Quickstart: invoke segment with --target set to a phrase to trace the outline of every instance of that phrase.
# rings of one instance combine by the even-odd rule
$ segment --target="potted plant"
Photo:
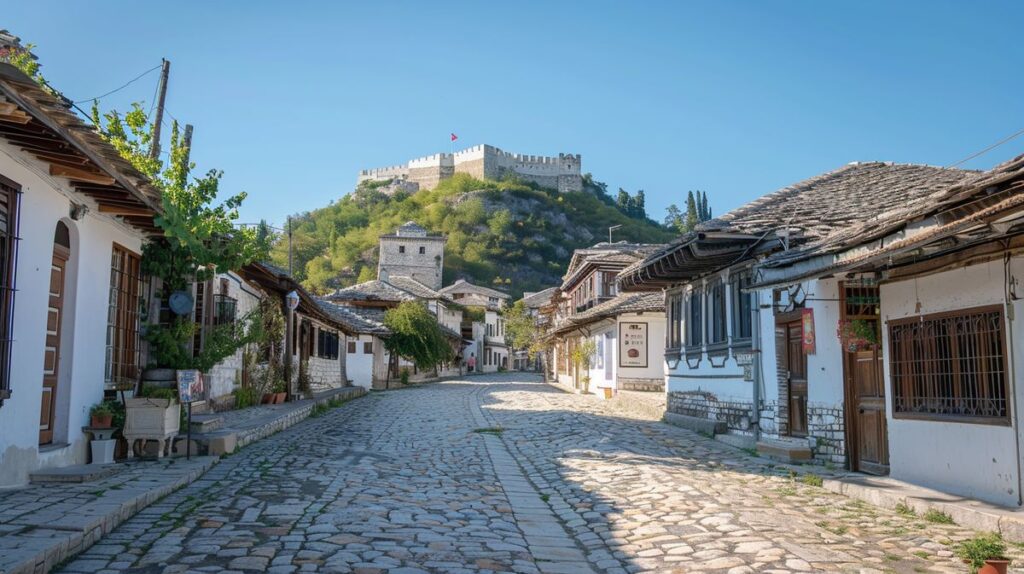
[[[961,542],[956,549],[957,554],[970,568],[971,574],[1006,574],[1010,560],[1005,557],[1006,545],[999,533],[984,533]]]
[[[105,401],[94,405],[90,408],[90,427],[98,429],[107,429],[112,428],[112,423],[114,412],[110,405]]]
[[[840,320],[837,330],[837,334],[843,347],[850,352],[855,352],[863,350],[867,350],[875,347],[879,344],[878,333],[875,322],[862,319],[857,319],[853,320]]]
[[[287,398],[287,389],[284,380],[279,380],[274,383],[273,390],[273,404],[279,404],[284,403]]]
[[[613,397],[614,392],[613,388],[609,387],[603,387],[604,397],[606,399],[612,399]]]

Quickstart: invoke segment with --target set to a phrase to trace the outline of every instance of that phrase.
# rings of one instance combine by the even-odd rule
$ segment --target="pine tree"
[[[681,233],[684,231],[683,226],[684,222],[682,212],[676,204],[670,204],[666,209],[666,215],[664,219],[664,225],[680,232]]]
[[[699,222],[700,223],[696,200],[693,191],[689,191],[687,199],[687,208],[684,223],[684,231],[693,231]]]
[[[645,194],[643,189],[639,190],[634,198],[633,203],[634,208],[633,217],[642,219],[646,218],[645,199]]]
[[[629,194],[624,189],[620,187],[617,194],[616,203],[619,208],[625,213],[629,214],[630,202],[631,199]]]

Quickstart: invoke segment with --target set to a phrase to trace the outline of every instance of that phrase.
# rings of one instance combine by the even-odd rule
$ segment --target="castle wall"
[[[359,180],[371,179],[406,178],[423,189],[432,189],[442,180],[449,178],[455,173],[465,173],[475,178],[498,180],[511,174],[520,179],[563,192],[582,190],[581,159],[579,154],[560,154],[556,157],[510,153],[489,145],[478,145],[451,154],[441,153],[414,159],[404,166],[398,166],[360,171]]]

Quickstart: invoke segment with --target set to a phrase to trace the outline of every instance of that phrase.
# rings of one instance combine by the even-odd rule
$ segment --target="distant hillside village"
[[[421,189],[433,189],[441,181],[457,173],[464,173],[481,180],[499,180],[509,176],[562,192],[579,191],[583,189],[581,170],[581,156],[561,153],[556,157],[516,154],[504,151],[496,147],[484,144],[475,146],[453,153],[440,153],[411,160],[403,164],[393,166],[359,171],[358,181],[388,181],[388,186],[382,191],[393,190],[415,191]]]

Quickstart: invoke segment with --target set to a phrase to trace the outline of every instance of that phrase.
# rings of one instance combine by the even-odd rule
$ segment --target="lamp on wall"
[[[85,217],[85,216],[89,211],[89,207],[83,204],[79,204],[71,203],[69,210],[69,217],[75,221],[79,221]]]
[[[293,311],[298,307],[300,299],[298,293],[293,290],[287,294],[285,298],[287,306],[289,311]]]

